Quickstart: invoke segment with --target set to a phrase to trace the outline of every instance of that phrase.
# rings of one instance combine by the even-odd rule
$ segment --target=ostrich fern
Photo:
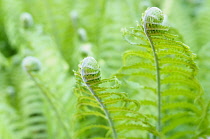
[[[203,111],[205,104],[201,98],[200,98],[203,93],[202,88],[195,77],[197,73],[198,69],[194,61],[194,54],[190,51],[189,47],[177,39],[177,35],[173,34],[173,30],[171,28],[164,24],[164,16],[161,10],[155,7],[151,7],[143,14],[141,26],[138,24],[136,28],[131,28],[131,32],[124,28],[123,35],[128,42],[136,47],[136,48],[125,53],[123,57],[124,66],[122,68],[119,72],[118,76],[128,77],[126,78],[138,83],[145,87],[140,91],[138,93],[139,97],[145,93],[153,99],[147,98],[140,99],[141,105],[149,106],[153,111],[154,116],[157,117],[156,127],[158,131],[164,134],[168,138],[190,138],[197,137],[202,132],[197,129],[201,128],[199,126],[204,119],[200,121],[196,120],[207,114],[206,110]]]
[[[78,102],[77,104],[78,112],[74,117],[79,121],[74,126],[78,129],[74,138],[82,138],[80,139],[92,138],[96,139],[97,138],[111,138],[115,139],[122,138],[146,138],[140,133],[147,131],[156,135],[160,136],[153,126],[146,121],[147,117],[138,112],[139,108],[139,104],[137,100],[129,99],[125,93],[113,91],[113,88],[115,91],[118,86],[119,81],[115,77],[108,79],[101,79],[99,66],[94,58],[90,57],[86,57],[81,63],[79,72],[75,72],[77,79],[77,86],[75,89],[75,91],[78,96]],[[128,134],[133,131],[139,132],[136,134]],[[110,85],[113,83],[114,81],[114,85]],[[98,132],[101,135],[97,135]]]

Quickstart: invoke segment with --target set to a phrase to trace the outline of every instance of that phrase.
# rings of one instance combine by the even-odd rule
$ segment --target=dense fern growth
[[[202,93],[202,89],[195,77],[197,73],[197,67],[194,61],[194,54],[190,51],[189,47],[177,39],[177,35],[173,34],[171,28],[164,24],[164,16],[161,10],[155,7],[151,7],[143,14],[141,26],[138,24],[136,28],[131,28],[131,32],[125,29],[123,31],[125,39],[131,44],[135,46],[135,49],[129,51],[124,54],[123,59],[124,65],[117,76],[128,76],[128,80],[132,80],[132,83],[135,82],[139,84],[138,91],[132,91],[137,92],[137,96],[141,99],[142,108],[144,113],[151,113],[153,110],[153,114],[156,118],[156,126],[158,131],[163,133],[166,137],[171,139],[186,138],[192,138],[200,134],[197,125],[201,125],[197,118],[203,114],[206,115],[206,111],[202,110],[204,104],[199,98]]]
[[[209,90],[210,70],[210,40],[209,26],[210,20],[210,0],[105,0],[0,0],[0,122],[0,139],[115,139],[205,139],[210,137],[210,128],[208,120],[210,116]],[[121,28],[135,25],[135,21],[141,18],[140,13],[145,11],[149,7],[161,7],[162,11],[157,8],[150,8],[143,14],[142,21],[130,29],[123,29],[123,36],[132,46],[125,42],[122,37]],[[79,70],[76,72],[79,62],[84,59],[79,66]],[[199,56],[195,57],[191,51],[195,52]],[[207,93],[203,97],[203,90]],[[198,62],[198,68],[194,61]],[[198,81],[199,81],[204,89],[202,89]],[[167,17],[162,14],[163,10]],[[176,28],[171,28],[169,24]]]
[[[112,91],[117,88],[120,82],[114,77],[110,79],[101,79],[100,74],[100,70],[98,65],[95,59],[91,57],[86,57],[80,65],[80,69],[78,72],[74,72],[77,78],[77,88],[75,89],[78,96],[78,101],[77,106],[78,112],[75,116],[78,121],[76,125],[77,133],[74,138],[115,138],[113,139],[122,138],[146,138],[147,134],[142,134],[148,131],[156,135],[160,135],[155,131],[155,127],[147,123],[146,116],[138,113],[139,107],[139,103],[135,100],[129,99],[125,93]]]

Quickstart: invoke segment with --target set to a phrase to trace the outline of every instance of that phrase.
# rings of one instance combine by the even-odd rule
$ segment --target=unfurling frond
[[[139,102],[133,99],[129,99],[125,93],[116,91],[116,88],[119,87],[119,82],[116,77],[108,79],[101,79],[99,66],[96,60],[92,57],[88,57],[83,60],[79,66],[79,71],[74,73],[77,79],[77,86],[75,89],[75,91],[78,96],[78,100],[77,107],[78,111],[75,117],[78,121],[76,122],[75,127],[77,131],[75,138],[85,139],[86,138],[114,138],[114,139],[131,137],[132,136],[128,136],[129,132],[138,131],[139,133],[133,135],[133,137],[139,137],[140,133],[149,132],[159,136],[158,132],[156,131],[154,127],[147,122],[147,117],[138,112],[139,108]]]
[[[141,107],[145,110],[144,113],[149,113],[153,112],[153,116],[155,116],[157,120],[157,130],[162,133],[167,137],[175,136],[185,129],[185,131],[193,131],[200,128],[196,126],[200,123],[196,119],[202,115],[202,110],[203,104],[200,96],[203,92],[201,87],[195,77],[198,69],[194,61],[194,55],[190,50],[188,46],[177,39],[177,35],[172,33],[173,32],[171,28],[165,25],[163,12],[158,7],[153,7],[146,10],[142,18],[142,23],[137,25],[135,28],[127,29],[123,29],[123,35],[126,41],[127,41],[135,47],[123,55],[123,66],[117,75],[120,77],[127,77],[127,79],[138,84],[142,87],[130,92],[137,92],[136,95],[142,102],[153,102],[154,105],[149,105],[146,103],[142,103]],[[176,138],[191,138],[196,136],[200,131],[187,134],[181,134]],[[146,99],[141,96],[147,96]]]

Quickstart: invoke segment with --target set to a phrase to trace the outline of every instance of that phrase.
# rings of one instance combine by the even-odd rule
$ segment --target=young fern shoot
[[[191,132],[198,129],[199,122],[195,119],[202,118],[202,114],[206,115],[206,111],[202,111],[204,105],[200,97],[202,95],[203,91],[195,77],[197,73],[197,67],[194,61],[194,55],[190,50],[188,46],[178,40],[178,36],[174,34],[172,29],[164,24],[164,16],[162,11],[158,7],[153,7],[146,10],[142,17],[141,25],[138,24],[136,28],[131,28],[131,30],[124,29],[123,32],[124,39],[134,46],[132,50],[126,51],[123,57],[123,66],[117,75],[120,77],[127,77],[127,81],[134,82],[140,86],[136,91],[135,88],[128,88],[132,92],[138,92],[135,97],[140,99],[141,108],[142,108],[141,112],[145,114],[152,113],[157,123],[154,123],[154,119],[150,119],[150,123],[155,124],[158,131],[162,133],[167,138],[173,139],[190,138],[196,137],[203,131]],[[180,122],[176,122],[178,118]],[[185,132],[182,132],[184,127]]]
[[[117,134],[115,129],[114,124],[110,116],[110,114],[108,110],[107,109],[104,104],[95,92],[91,86],[91,82],[97,81],[97,80],[99,81],[101,77],[100,78],[100,73],[99,66],[94,58],[90,57],[88,57],[83,60],[83,61],[80,68],[81,68],[80,75],[81,73],[82,78],[84,83],[86,83],[88,89],[93,96],[99,104],[103,111],[107,119],[112,132],[113,136],[114,139],[117,139]]]
[[[74,137],[75,138],[85,139],[88,138],[96,138],[105,139],[111,138],[115,139],[122,138],[143,138],[147,137],[141,133],[149,132],[159,136],[159,134],[154,127],[147,122],[147,117],[138,112],[139,108],[139,103],[135,100],[129,99],[126,93],[115,91],[119,86],[119,81],[114,77],[107,79],[101,79],[99,66],[96,60],[92,57],[88,57],[83,60],[79,66],[79,71],[75,72],[75,74],[77,81],[77,86],[75,89],[75,91],[78,96],[77,109],[79,110],[75,116],[76,121],[75,126],[77,132]],[[137,131],[141,131],[134,135],[129,133],[137,130]]]

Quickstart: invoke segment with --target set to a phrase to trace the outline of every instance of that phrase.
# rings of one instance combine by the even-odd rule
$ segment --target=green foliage
[[[122,139],[180,139],[187,138],[204,139],[210,137],[209,116],[209,92],[210,88],[209,83],[210,78],[209,72],[209,30],[210,12],[209,8],[210,0],[131,0],[118,1],[114,0],[76,0],[0,0],[0,123],[0,139],[51,139],[55,138],[64,139],[85,139],[89,138],[102,139],[109,139],[113,138]],[[140,19],[136,26],[127,29],[123,27],[133,26]],[[145,10],[149,7],[160,7],[151,9]],[[123,36],[127,43],[123,39],[121,29],[123,32]],[[141,19],[141,14],[145,11]]]

